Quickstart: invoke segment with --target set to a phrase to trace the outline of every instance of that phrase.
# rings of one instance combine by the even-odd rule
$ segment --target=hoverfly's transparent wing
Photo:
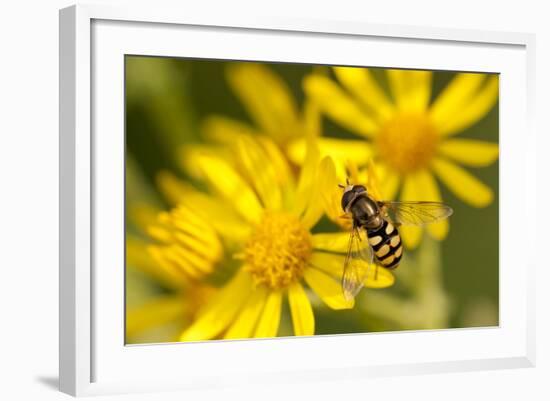
[[[419,201],[402,202],[380,201],[379,204],[383,213],[390,221],[396,225],[411,225],[420,226],[436,222],[444,219],[452,215],[453,211],[451,207],[441,202]]]
[[[361,289],[367,276],[368,270],[373,263],[373,253],[367,237],[366,233],[359,230],[359,228],[354,226],[350,234],[348,252],[345,260],[342,281],[342,285],[344,296],[347,300],[353,299],[357,295]]]

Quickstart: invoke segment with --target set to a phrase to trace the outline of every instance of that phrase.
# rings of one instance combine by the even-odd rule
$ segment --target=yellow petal
[[[321,252],[314,252],[310,262],[311,266],[328,274],[336,279],[340,284],[342,277],[346,257],[343,255],[338,255]],[[364,286],[368,288],[385,288],[394,284],[395,279],[392,273],[388,270],[382,267],[371,264],[364,263],[364,268],[367,273],[364,282]]]
[[[367,192],[376,199],[383,199],[382,194],[380,191],[380,182],[378,176],[378,172],[373,162],[372,158],[367,165],[366,174],[366,184]],[[358,171],[355,175],[359,175]]]
[[[187,329],[181,334],[180,341],[194,341],[210,339],[218,335],[229,326],[250,295],[252,288],[252,280],[249,274],[242,267],[239,272],[234,276],[228,284],[224,287],[199,311],[197,320]]]
[[[441,158],[435,158],[431,164],[436,174],[457,197],[472,206],[477,207],[485,207],[492,203],[494,196],[492,189],[478,179],[466,170],[454,163]]]
[[[243,135],[254,136],[259,134],[249,125],[234,119],[224,116],[214,115],[206,118],[202,124],[202,133],[207,140],[223,144],[232,144],[239,137]]]
[[[186,282],[186,278],[182,276],[178,270],[171,267],[169,269],[165,269],[157,263],[155,259],[151,255],[148,250],[149,243],[139,239],[131,235],[127,235],[126,242],[126,265],[130,268],[135,268],[151,276],[165,287],[174,289],[181,288]]]
[[[266,302],[257,326],[254,333],[254,337],[259,338],[268,338],[275,337],[279,328],[282,302],[282,291],[269,291]]]
[[[346,256],[345,255],[347,252],[347,244],[344,253],[340,254],[329,253],[317,251],[313,252],[310,262],[311,267],[324,272],[339,281],[341,280]],[[347,241],[349,244],[349,234],[347,234]]]
[[[329,117],[346,128],[358,134],[371,138],[378,128],[376,122],[349,96],[334,82],[328,78],[317,74],[306,77],[304,81],[304,90],[309,97],[318,104],[322,111]]]
[[[319,185],[318,191],[320,194],[326,213],[331,220],[343,227],[351,228],[351,220],[341,218],[344,212],[341,208],[342,191],[338,186],[339,182],[336,175],[336,170],[333,162],[330,157],[325,157],[321,162],[319,168],[319,177],[318,181]]]
[[[259,223],[263,212],[263,209],[257,197],[250,187],[234,169],[225,161],[214,157],[202,156],[197,161],[199,167],[210,184],[225,200],[231,204],[240,215],[248,221],[254,223]]]
[[[198,144],[187,144],[177,150],[178,156],[178,161],[180,166],[185,173],[191,177],[200,180],[204,179],[204,174],[200,167],[196,161],[205,155],[205,157],[216,158],[232,162],[235,158],[229,147],[224,145]]]
[[[276,177],[277,173],[269,162],[267,154],[263,150],[251,137],[246,136],[242,136],[237,139],[237,146],[240,164],[242,164],[247,177],[251,181],[265,208],[271,210],[280,210],[282,201],[280,187],[278,186]]]
[[[395,101],[399,109],[403,111],[411,111],[418,112],[426,110],[431,97],[431,87],[432,71],[422,71],[389,69],[387,73],[389,80],[391,90]]]
[[[376,113],[380,119],[387,119],[394,113],[394,107],[384,92],[370,72],[368,68],[354,67],[335,67],[334,70],[336,76],[345,88],[365,105]]]
[[[170,205],[177,205],[180,201],[186,197],[189,192],[194,191],[191,186],[187,183],[181,180],[175,175],[169,171],[163,170],[157,175],[156,180],[157,185],[164,198],[167,200]]]
[[[427,170],[422,170],[414,174],[414,179],[418,198],[415,200],[441,202],[442,200],[438,185],[432,173]],[[432,235],[432,237],[439,240],[443,240],[447,236],[449,229],[449,223],[448,218],[429,225],[427,227],[428,232]]]
[[[451,135],[459,132],[474,124],[484,117],[492,108],[495,104],[499,95],[499,80],[498,75],[493,75],[486,80],[486,82],[480,90],[461,109],[456,111],[453,117],[447,120],[439,129],[442,135]]]
[[[328,274],[333,277],[340,283],[342,278],[346,256],[321,252],[314,252],[311,259],[310,263],[312,267]],[[364,263],[364,268],[367,273],[364,282],[364,286],[368,288],[385,288],[394,284],[395,279],[392,273],[388,270],[382,267],[371,264]]]
[[[174,295],[163,296],[148,302],[145,304],[128,310],[126,317],[126,337],[131,337],[144,331],[153,328],[167,324],[167,323],[181,321],[184,313],[184,301],[180,294]]]
[[[387,269],[382,267],[375,264],[370,264],[367,269],[367,275],[364,281],[364,286],[367,288],[386,288],[392,286],[395,282],[395,278],[393,274]]]
[[[378,192],[380,193],[380,200],[393,200],[395,197],[399,188],[400,180],[399,174],[389,167],[383,163],[377,163],[374,167],[374,171],[376,172]]]
[[[305,228],[309,230],[316,225],[323,215],[324,209],[323,203],[319,200],[318,191],[322,178],[319,174],[319,154],[316,148],[309,153],[313,153],[312,157],[308,157],[305,164],[302,169],[302,173],[306,167],[312,171],[313,171],[311,185],[310,183],[309,190],[302,191],[302,187],[298,186],[297,197],[304,197],[309,200],[306,205],[305,210],[301,218],[301,221]],[[312,167],[308,167],[308,163],[312,163]]]
[[[172,234],[170,230],[164,227],[156,226],[153,226],[149,227],[148,232],[149,236],[153,239],[160,242],[170,243],[173,239],[173,238]]]
[[[498,76],[494,75],[479,73],[459,73],[436,99],[430,109],[430,117],[433,123],[441,135],[451,135],[459,131],[476,122],[486,114],[494,104],[498,98]]]
[[[483,167],[488,166],[494,162],[499,156],[499,148],[498,144],[494,143],[469,139],[450,139],[442,141],[439,147],[439,153],[467,166],[478,167]]]
[[[348,160],[345,164],[344,169],[345,167],[345,171],[344,176],[352,183],[358,183],[363,182],[365,181],[360,181],[359,174],[359,169],[356,163],[355,164],[352,160]],[[368,177],[366,183],[368,184]],[[338,166],[335,167],[338,169]],[[337,176],[339,176],[338,174],[337,172]]]
[[[310,99],[306,99],[304,103],[303,120],[303,126],[304,132],[300,134],[308,138],[316,137],[320,136],[322,131],[321,124],[321,111],[317,103]]]
[[[443,240],[447,237],[449,230],[449,220],[445,219],[429,225],[427,228],[428,231],[432,237],[438,240]]]
[[[165,253],[167,251],[180,263],[190,266],[204,274],[212,272],[215,266],[214,265],[215,261],[219,260],[219,257],[214,255],[209,257],[202,255],[193,248],[189,249],[178,245],[167,248],[164,248]],[[215,259],[209,259],[212,257]]]
[[[314,316],[311,304],[301,284],[299,283],[293,283],[288,289],[289,303],[295,336],[303,336],[314,335],[315,329],[315,323]]]
[[[310,200],[302,217],[301,218],[301,222],[305,229],[310,230],[317,224],[323,215],[324,209],[322,202],[319,201],[317,197],[313,196],[309,198]]]
[[[160,213],[158,220],[159,228],[167,230],[171,233],[167,243],[178,244],[188,249],[192,249],[197,254],[211,261],[220,259],[222,254],[222,245],[215,231],[211,226],[208,220],[199,215],[193,210],[185,205],[181,204],[169,213]]]
[[[264,152],[267,154],[269,162],[277,172],[276,177],[277,182],[281,188],[285,188],[294,185],[294,179],[289,164],[277,145],[269,138],[265,136],[259,136],[255,138],[263,148]]]
[[[180,258],[173,252],[172,247],[166,246],[162,247],[154,245],[149,245],[146,249],[160,269],[165,271],[170,275],[180,276],[179,282],[187,282],[191,279],[197,279],[202,278],[203,273],[193,266]]]
[[[165,246],[150,245],[147,249],[153,258],[157,261],[160,266],[169,271],[178,272],[188,278],[198,279],[203,277],[205,273],[209,272],[213,269],[213,265],[208,261],[197,258],[193,259],[194,255],[189,251],[183,250],[175,245]]]
[[[161,243],[148,246],[150,253],[163,268],[171,273],[178,271],[193,278],[199,278],[204,274],[212,272],[216,263],[221,259],[223,252],[221,242],[216,233],[207,220],[203,219],[183,204],[171,211],[160,213],[156,224],[149,227],[148,232],[151,237]]]
[[[350,234],[349,232],[338,232],[336,233],[322,233],[314,234],[312,237],[313,248],[319,250],[334,252],[345,253],[348,251]]]
[[[304,212],[313,196],[313,189],[316,184],[317,174],[317,169],[319,161],[319,150],[313,140],[308,140],[307,151],[305,162],[301,168],[296,193],[295,203],[292,210],[296,215],[300,215]]]
[[[443,127],[447,120],[454,118],[454,115],[461,112],[461,108],[475,93],[486,77],[486,74],[478,73],[457,73],[453,79],[436,98],[431,106],[429,111],[431,119],[438,128]]]
[[[415,175],[408,175],[405,179],[402,190],[401,197],[401,201],[415,201],[424,200],[420,197],[422,196],[418,191],[418,181]],[[400,233],[404,243],[406,247],[413,249],[417,247],[420,242],[422,235],[422,228],[415,226],[405,226],[400,227]]]
[[[198,215],[207,220],[214,229],[225,239],[240,243],[248,238],[250,230],[250,226],[237,214],[231,208],[221,208],[220,203],[225,201],[200,192],[187,183],[179,179],[167,171],[163,171],[157,177],[158,186],[171,203],[184,205],[194,211]]]
[[[359,165],[365,165],[372,156],[373,152],[371,145],[367,141],[361,140],[338,139],[334,138],[321,137],[316,140],[321,156],[322,157],[329,156],[338,161],[344,163],[350,159]],[[302,164],[306,155],[307,141],[303,138],[292,141],[288,148],[288,156],[295,164]]]
[[[239,313],[237,318],[225,334],[224,338],[231,339],[239,339],[251,337],[265,304],[268,295],[266,287],[260,286],[253,291],[242,310]]]
[[[354,304],[354,300],[345,300],[340,281],[337,281],[323,272],[314,268],[307,268],[304,273],[304,279],[311,288],[323,301],[329,307],[336,310],[353,308]]]
[[[297,107],[290,90],[284,81],[268,67],[259,63],[238,63],[230,66],[227,70],[227,78],[230,85],[245,107],[252,118],[263,131],[279,142],[286,140],[290,135],[295,135],[299,125]]]

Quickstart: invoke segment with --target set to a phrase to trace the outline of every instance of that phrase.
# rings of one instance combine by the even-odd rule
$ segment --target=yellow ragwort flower
[[[126,270],[128,286],[126,308],[126,342],[133,343],[177,341],[182,331],[195,317],[197,311],[217,290],[205,281],[220,263],[224,256],[223,248],[220,238],[209,224],[210,219],[177,202],[172,193],[160,193],[164,186],[150,186],[137,164],[131,156],[127,154],[126,163],[126,184],[127,206],[126,233]],[[160,195],[171,205],[171,212],[164,211]],[[177,220],[185,220],[189,223],[184,227],[178,227]],[[168,173],[163,173],[161,177],[166,177]],[[167,180],[162,178],[159,183]]]
[[[283,297],[288,297],[295,335],[313,335],[315,331],[313,310],[305,284],[332,309],[344,309],[353,307],[353,302],[344,299],[340,283],[348,237],[347,233],[331,233],[313,234],[311,230],[323,215],[323,205],[318,195],[318,182],[322,181],[318,151],[311,146],[296,181],[277,146],[264,138],[257,141],[245,135],[237,139],[236,148],[238,164],[233,165],[225,159],[198,153],[193,161],[199,169],[214,196],[202,194],[206,202],[196,202],[195,207],[207,217],[212,212],[211,221],[222,215],[221,221],[216,222],[218,232],[224,241],[232,245],[240,265],[233,276],[198,313],[196,321],[181,334],[181,342],[220,338],[272,337],[277,335],[280,320]],[[367,279],[366,287],[386,287],[393,284],[394,279],[390,272],[382,271],[375,280],[373,274]],[[175,189],[190,204],[188,195],[194,194],[183,187]],[[185,227],[186,221],[180,220],[177,225]],[[230,221],[231,225],[225,226],[224,221]]]
[[[128,219],[145,234],[156,242],[152,244],[149,239],[141,238],[134,234],[128,233],[126,239],[126,256],[127,266],[142,272],[166,291],[160,294],[152,294],[137,305],[127,306],[126,325],[126,340],[131,343],[177,341],[182,330],[194,320],[197,312],[217,290],[203,280],[212,272],[223,257],[223,248],[217,233],[212,229],[207,220],[184,205],[178,205],[169,212],[157,210],[152,204],[132,205]],[[181,225],[179,221],[185,221],[186,225]]]
[[[493,74],[471,73],[459,73],[434,101],[430,104],[432,72],[386,69],[392,100],[379,85],[368,68],[336,67],[334,71],[339,84],[327,76],[316,74],[308,76],[304,81],[304,88],[307,94],[329,118],[366,140],[347,140],[332,138],[319,138],[321,153],[331,155],[340,166],[345,159],[354,161],[360,166],[365,166],[368,160],[372,159],[376,162],[382,193],[386,199],[393,199],[401,187],[401,201],[420,200],[441,201],[441,195],[434,174],[461,200],[474,207],[485,207],[492,202],[494,195],[492,190],[460,165],[471,167],[488,166],[498,158],[498,144],[478,140],[453,138],[458,133],[479,121],[491,110],[498,98],[498,76]],[[402,227],[404,243],[413,248],[420,242],[422,231],[417,227]],[[448,220],[427,226],[428,232],[436,239],[446,238],[449,227]],[[303,140],[291,145],[290,158],[297,161],[303,158],[305,146]]]

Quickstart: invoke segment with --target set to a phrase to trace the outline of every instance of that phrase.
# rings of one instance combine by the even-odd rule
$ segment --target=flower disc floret
[[[439,136],[430,121],[427,115],[407,113],[408,114],[398,114],[392,119],[382,126],[380,134],[376,138],[378,150],[382,159],[397,171],[402,174],[406,174],[428,166],[436,153],[439,140]]]
[[[272,289],[280,289],[285,288],[302,278],[305,269],[312,254],[313,247],[310,234],[297,217],[284,212],[272,213],[266,212],[261,221],[255,228],[245,247],[245,257],[246,267],[253,277],[256,285],[264,285]]]

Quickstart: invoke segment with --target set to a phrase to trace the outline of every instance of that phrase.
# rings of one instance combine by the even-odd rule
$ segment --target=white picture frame
[[[534,35],[529,34],[373,24],[362,22],[301,20],[227,16],[223,18],[150,8],[113,8],[106,6],[79,5],[60,10],[60,390],[75,396],[130,392],[180,390],[260,383],[281,383],[302,380],[318,380],[410,374],[535,366],[534,311],[534,253],[515,248],[514,238],[502,228],[510,227],[516,218],[526,222],[528,232],[535,232],[536,211],[526,200],[535,198],[535,136],[532,127],[534,104]],[[123,130],[121,65],[124,54],[136,54],[330,63],[365,65],[365,55],[350,51],[362,48],[394,48],[400,51],[380,50],[376,63],[380,66],[501,72],[501,82],[500,233],[500,327],[488,328],[358,335],[154,345],[127,348],[120,337],[123,296],[123,259],[119,259],[124,245],[116,227],[123,211]],[[368,356],[341,351],[346,348],[370,350]],[[182,47],[169,38],[192,38]],[[394,353],[375,352],[391,343]],[[176,375],[173,364],[184,360]],[[342,359],[341,354],[353,354],[353,360]],[[263,46],[256,46],[258,34],[262,38]],[[223,47],[214,43],[224,36]],[[105,268],[119,264],[120,271]],[[420,354],[423,344],[431,347]]]

